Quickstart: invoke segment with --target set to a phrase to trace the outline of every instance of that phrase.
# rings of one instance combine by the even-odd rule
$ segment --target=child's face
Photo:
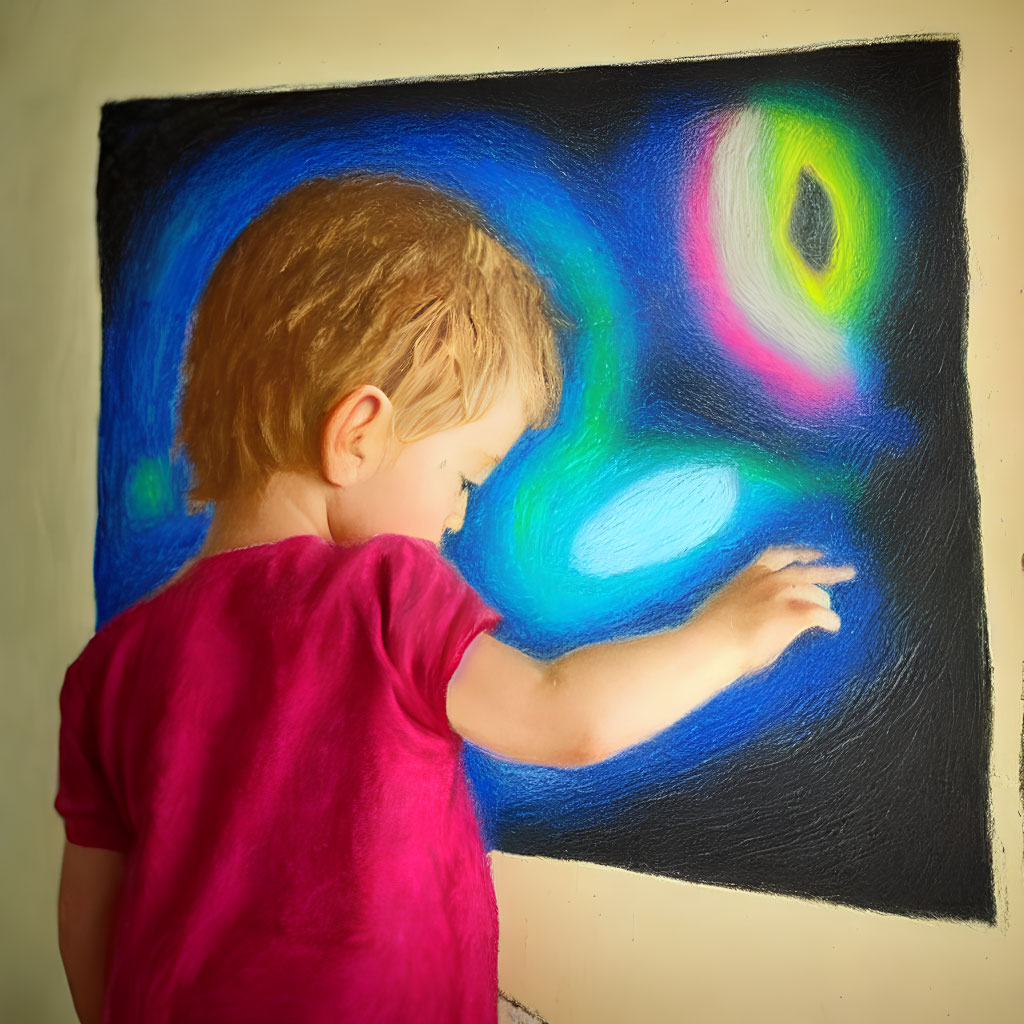
[[[462,527],[470,490],[481,484],[516,442],[526,427],[521,396],[511,386],[481,418],[408,443],[397,443],[371,478],[346,490],[344,513],[337,517],[340,529],[332,531],[337,539],[393,533],[427,539],[438,545],[446,529],[456,531]]]

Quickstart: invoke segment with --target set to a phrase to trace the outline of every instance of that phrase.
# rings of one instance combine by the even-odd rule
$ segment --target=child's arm
[[[109,950],[115,911],[125,865],[125,855],[111,850],[83,847],[66,841],[60,883],[58,914],[59,947],[75,1008],[82,1024],[97,1024],[101,1021],[106,984]]]
[[[540,662],[484,634],[471,644],[448,689],[448,715],[453,729],[467,739],[498,754],[537,764],[578,765],[599,761],[656,734],[740,678],[770,665],[796,637],[813,627],[835,632],[841,624],[823,587],[853,578],[853,568],[802,564],[815,561],[822,554],[805,548],[769,548],[751,565],[719,590],[689,622],[674,630],[635,639],[584,647],[552,662]]]

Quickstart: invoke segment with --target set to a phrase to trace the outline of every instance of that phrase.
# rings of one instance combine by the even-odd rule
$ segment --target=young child
[[[490,635],[498,619],[435,548],[445,530],[460,528],[470,488],[482,483],[527,427],[544,425],[557,407],[561,369],[542,289],[532,273],[493,237],[472,208],[425,185],[380,176],[309,181],[278,200],[243,231],[217,265],[199,305],[185,367],[180,436],[194,469],[193,501],[214,504],[213,522],[200,557],[164,587],[102,628],[68,672],[63,689],[58,807],[67,834],[60,900],[61,951],[78,1013],[85,1024],[388,1022],[482,1023],[496,1018],[497,917],[490,875],[460,761],[461,737],[518,761],[567,766],[597,761],[657,733],[735,680],[769,664],[805,629],[838,629],[824,586],[851,577],[852,569],[807,565],[821,556],[807,549],[770,548],[679,629],[625,642],[591,646],[545,664],[504,645]]]

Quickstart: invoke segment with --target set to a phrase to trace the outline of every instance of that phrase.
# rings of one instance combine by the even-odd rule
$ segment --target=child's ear
[[[322,433],[321,467],[325,479],[335,486],[348,487],[369,478],[376,472],[388,451],[393,435],[393,408],[389,399],[380,389],[369,385],[364,385],[342,398],[333,408],[326,419]]]

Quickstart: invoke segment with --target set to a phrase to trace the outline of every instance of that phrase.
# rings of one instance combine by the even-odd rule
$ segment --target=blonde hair
[[[190,498],[196,505],[219,500],[263,484],[274,470],[318,467],[323,422],[339,400],[363,384],[378,386],[393,401],[396,435],[407,442],[482,416],[509,382],[519,387],[530,426],[548,424],[561,396],[561,369],[549,306],[537,276],[490,233],[473,207],[428,185],[402,179],[361,175],[308,181],[280,197],[246,227],[221,257],[198,304],[184,365],[179,437],[194,470]]]

